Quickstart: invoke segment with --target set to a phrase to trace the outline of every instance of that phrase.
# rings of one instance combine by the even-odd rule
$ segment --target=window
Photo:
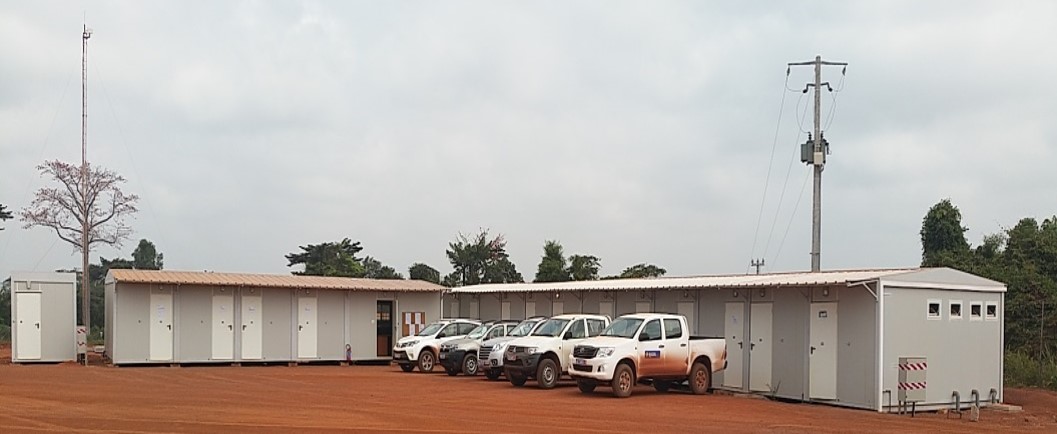
[[[671,339],[680,338],[682,335],[682,326],[681,322],[677,319],[665,319],[664,322],[665,335],[665,339]]]
[[[962,319],[962,300],[951,300],[949,307],[949,319],[954,320],[958,319]]]
[[[592,336],[591,337],[599,335],[606,327],[605,321],[598,319],[587,319],[588,336]]]
[[[571,339],[583,339],[587,337],[584,322],[583,320],[576,320],[570,327],[567,333]]]
[[[640,334],[640,341],[648,341],[657,340],[661,339],[661,325],[660,320],[654,320],[648,321],[643,328]]]
[[[998,320],[997,309],[997,303],[993,302],[987,302],[985,311],[986,319],[989,320]]]
[[[927,307],[927,318],[931,320],[940,319],[941,317],[941,300],[928,300]]]
[[[982,302],[972,302],[970,305],[970,320],[981,320],[983,315],[982,310]]]
[[[458,325],[453,323],[443,328],[439,334],[438,332],[438,337],[447,337],[454,336],[458,335]]]
[[[500,326],[493,327],[486,338],[487,339],[491,339],[499,337],[504,336],[504,326],[500,325]]]
[[[471,323],[460,323],[458,326],[458,335],[465,335],[469,333],[478,326],[472,323]]]

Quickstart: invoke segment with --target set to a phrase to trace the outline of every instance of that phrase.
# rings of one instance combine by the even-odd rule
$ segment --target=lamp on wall
[[[762,297],[760,298],[766,297],[766,291],[765,289],[761,289],[759,292],[759,297]]]
[[[822,291],[822,296],[825,297],[829,297],[829,295],[830,293],[828,288],[824,288]]]
[[[732,294],[734,298],[738,298],[739,296],[739,292],[737,290],[733,290],[733,292]]]
[[[561,293],[555,293],[554,296],[555,300],[556,299],[560,298]]]

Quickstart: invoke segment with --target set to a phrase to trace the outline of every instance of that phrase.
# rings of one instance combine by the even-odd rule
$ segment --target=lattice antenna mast
[[[81,180],[81,242],[82,264],[81,289],[82,295],[82,322],[85,328],[86,337],[91,334],[90,321],[91,292],[89,278],[89,232],[90,228],[89,215],[90,210],[86,199],[88,195],[88,168],[86,156],[87,130],[87,47],[88,41],[93,32],[84,24],[82,36],[82,162],[80,170]],[[88,364],[87,352],[84,359],[84,365]]]

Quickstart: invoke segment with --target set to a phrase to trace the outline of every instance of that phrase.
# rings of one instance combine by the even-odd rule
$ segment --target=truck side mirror
[[[645,333],[641,333],[639,336],[638,340],[641,342],[643,341],[647,341],[651,340],[651,338],[649,334]]]
[[[446,337],[446,334],[442,332],[436,335],[436,338],[442,338]]]
[[[568,331],[564,334],[563,339],[566,340],[572,339],[573,336],[571,331]]]

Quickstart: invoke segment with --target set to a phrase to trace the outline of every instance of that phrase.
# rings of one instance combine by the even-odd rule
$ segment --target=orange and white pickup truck
[[[722,337],[706,337],[690,336],[684,315],[650,313],[637,313],[616,318],[600,335],[585,340],[576,345],[571,354],[569,375],[575,379],[581,392],[591,394],[599,384],[610,386],[617,397],[626,397],[631,395],[634,385],[638,383],[651,383],[658,391],[665,392],[674,384],[689,383],[690,390],[695,394],[704,394],[712,388],[712,374],[726,368],[726,340]]]

